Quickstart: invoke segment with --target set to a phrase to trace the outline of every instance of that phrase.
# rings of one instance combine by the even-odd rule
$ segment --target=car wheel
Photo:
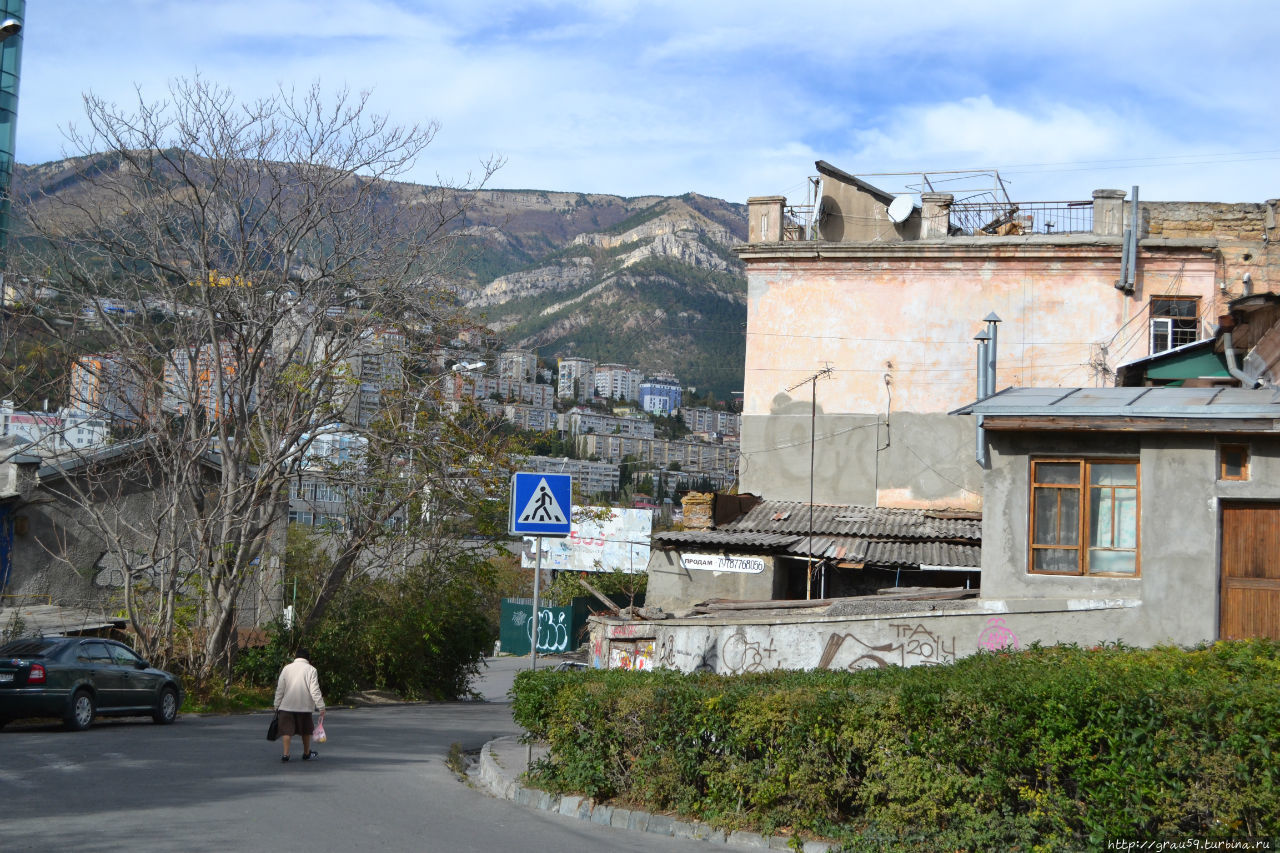
[[[162,691],[157,705],[152,715],[155,723],[160,724],[171,724],[176,720],[178,706],[176,689],[166,686]]]
[[[95,714],[95,707],[92,695],[86,690],[81,689],[76,691],[72,696],[67,715],[64,719],[65,727],[73,731],[81,731],[88,728],[93,721]]]

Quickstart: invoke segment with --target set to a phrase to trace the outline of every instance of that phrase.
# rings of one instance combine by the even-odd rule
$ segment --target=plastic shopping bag
[[[327,736],[322,722],[318,722],[314,729],[313,736],[313,740],[318,743],[325,743],[327,740]]]

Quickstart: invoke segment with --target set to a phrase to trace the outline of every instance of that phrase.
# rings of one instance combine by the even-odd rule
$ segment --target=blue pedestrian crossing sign
[[[514,535],[525,535],[567,537],[571,531],[571,476],[567,474],[557,474],[518,472],[512,476],[509,532]]]

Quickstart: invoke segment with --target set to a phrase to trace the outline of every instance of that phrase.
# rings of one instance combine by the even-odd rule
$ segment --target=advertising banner
[[[652,510],[640,509],[574,506],[572,512],[572,523],[569,535],[562,539],[543,539],[542,568],[562,571],[642,573],[646,571],[650,553],[650,540],[652,533]],[[536,564],[535,537],[524,537],[522,551],[522,568],[534,568]]]

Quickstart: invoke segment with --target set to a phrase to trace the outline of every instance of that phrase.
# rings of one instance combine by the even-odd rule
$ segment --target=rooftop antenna
[[[901,195],[896,197],[887,207],[887,212],[891,221],[899,224],[907,220],[914,210],[914,203],[911,196]]]

